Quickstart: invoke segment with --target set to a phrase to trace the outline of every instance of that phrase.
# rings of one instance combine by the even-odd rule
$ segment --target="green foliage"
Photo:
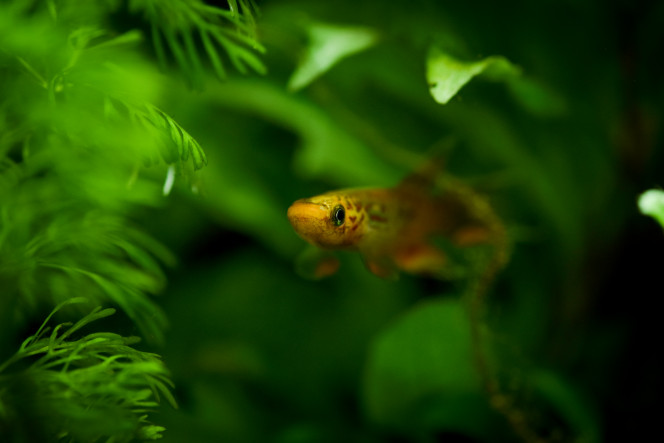
[[[183,91],[174,91],[173,102],[182,104],[180,123],[197,135],[209,157],[206,180],[210,192],[195,213],[180,217],[180,227],[162,228],[188,255],[190,268],[181,273],[166,308],[177,320],[178,343],[170,354],[184,363],[175,372],[199,375],[182,386],[190,396],[187,412],[168,415],[174,431],[165,438],[210,441],[222,436],[230,440],[330,441],[435,441],[457,436],[483,441],[513,441],[516,436],[533,439],[601,441],[611,427],[607,403],[619,407],[613,396],[615,359],[627,352],[621,341],[627,333],[595,311],[605,301],[606,252],[613,251],[634,214],[634,185],[619,172],[630,148],[615,145],[624,134],[619,58],[606,44],[612,39],[602,6],[548,5],[553,20],[540,16],[525,2],[471,5],[422,1],[407,5],[385,2],[320,2],[280,1],[265,3],[259,23],[270,76],[211,85],[199,100],[187,101]],[[303,282],[295,272],[311,275],[310,258],[297,255],[304,247],[285,220],[285,210],[293,200],[338,188],[361,186],[394,186],[451,137],[456,148],[444,151],[445,169],[464,185],[474,184],[505,224],[514,248],[509,262],[493,283],[473,320],[456,299],[468,290],[465,278],[445,285],[406,277],[389,285],[367,274],[357,255],[340,253],[339,274],[319,283]],[[432,97],[427,72],[433,63],[430,48],[438,48],[445,68],[436,79],[448,90],[444,107]],[[474,359],[476,348],[468,334],[479,321],[493,385],[488,388]],[[202,256],[189,250],[191,242],[209,242],[208,233],[223,230]],[[462,263],[486,260],[482,250],[449,259]],[[559,33],[560,21],[572,20],[579,32]],[[201,288],[195,312],[189,313],[192,287]],[[206,330],[206,343],[194,343],[196,327]],[[482,266],[470,266],[460,277],[472,278]],[[185,205],[164,212],[170,216],[190,209]],[[232,140],[231,146],[216,146],[219,140]],[[624,328],[628,318],[614,312]],[[186,230],[189,240],[175,240]]]
[[[420,429],[444,429],[473,433],[481,427],[476,424],[486,419],[486,412],[481,416],[476,411],[471,420],[468,411],[483,405],[480,380],[475,370],[471,348],[470,326],[465,310],[456,300],[441,300],[419,305],[377,337],[368,358],[364,388],[366,407],[370,418],[383,426],[409,430]]]
[[[0,2],[0,365],[0,441],[110,441],[127,440],[276,442],[363,441],[558,441],[647,440],[657,423],[658,314],[637,301],[657,289],[664,237],[659,226],[638,211],[659,217],[659,195],[647,193],[636,207],[637,195],[661,182],[663,90],[653,65],[662,37],[662,5],[619,2],[413,2],[276,0],[255,5],[252,1],[153,0],[18,0]],[[405,276],[391,283],[371,275],[353,251],[339,253],[339,273],[323,281],[304,280],[296,273],[312,274],[310,257],[297,258],[304,245],[287,222],[286,209],[293,200],[344,187],[390,187],[435,156],[443,159],[442,189],[456,191],[473,211],[488,211],[506,231],[512,253],[499,256],[489,246],[461,250],[443,238],[451,282]],[[177,410],[170,405],[168,372],[176,385]],[[65,303],[39,330],[45,314]]]
[[[534,371],[530,375],[534,390],[563,415],[563,419],[569,424],[573,434],[577,436],[578,440],[590,443],[602,441],[602,435],[596,410],[586,397],[580,393],[578,388],[571,386],[570,382],[562,378],[559,374],[545,371]]]
[[[293,73],[288,82],[288,88],[292,91],[296,91],[304,87],[344,58],[364,50],[376,44],[378,38],[376,32],[368,28],[363,27],[336,26],[325,24],[312,23],[307,25],[307,33],[310,41],[305,54],[298,67]]]
[[[155,409],[162,394],[175,408],[175,401],[169,390],[172,386],[167,372],[158,355],[136,350],[131,346],[140,340],[136,337],[123,337],[114,333],[102,332],[89,334],[75,340],[77,332],[91,323],[112,315],[116,310],[96,308],[75,323],[64,323],[52,328],[47,325],[52,316],[64,306],[85,301],[81,298],[74,298],[61,303],[47,318],[35,334],[26,339],[15,354],[0,365],[0,428],[6,438],[19,440],[23,434],[35,438],[51,440],[55,436],[60,441],[98,441],[104,437],[110,441],[153,440],[161,437],[162,427],[147,422],[147,412]],[[14,369],[21,363],[28,363],[27,368],[18,371]],[[44,426],[30,430],[36,421],[42,421]]]
[[[107,98],[104,108],[105,116],[116,119],[121,118],[123,114],[128,116],[130,120],[148,133],[151,140],[157,140],[161,156],[167,164],[189,161],[190,154],[195,171],[207,164],[207,158],[199,143],[176,122],[172,118],[152,104],[146,103],[139,107],[120,102],[114,106],[112,99]],[[158,162],[158,159],[147,159],[147,163]]]
[[[433,98],[440,104],[446,104],[466,84],[475,76],[481,75],[493,80],[504,80],[520,75],[520,69],[501,56],[493,56],[474,62],[464,62],[457,60],[450,55],[433,46],[430,50],[427,60],[427,78]]]
[[[180,69],[191,84],[201,88],[205,72],[196,39],[200,39],[204,50],[218,78],[225,79],[227,75],[219,51],[220,47],[226,53],[234,67],[244,74],[249,68],[259,73],[265,73],[265,67],[256,52],[263,53],[264,49],[256,39],[255,30],[255,17],[257,9],[253,0],[233,0],[228,2],[229,10],[205,4],[202,0],[132,0],[129,7],[132,12],[142,11],[150,24],[152,38],[155,50],[162,68],[166,68],[167,56],[164,41]]]
[[[0,367],[3,371],[0,392],[0,440],[122,441],[159,439],[164,427],[151,424],[146,415],[157,408],[160,396],[175,404],[167,371],[157,355],[133,349],[138,338],[126,338],[112,332],[98,332],[76,339],[79,328],[113,313],[113,308],[102,310],[101,305],[115,306],[125,314],[117,323],[135,329],[152,345],[163,345],[167,317],[151,296],[164,291],[166,276],[162,266],[175,266],[175,256],[141,226],[140,211],[163,205],[175,178],[189,183],[195,192],[200,188],[196,171],[207,164],[207,156],[195,138],[167,112],[163,97],[176,84],[157,70],[143,47],[143,27],[149,27],[155,40],[163,36],[189,82],[199,83],[205,74],[191,32],[198,32],[215,73],[226,76],[219,58],[226,52],[234,67],[243,72],[249,67],[261,73],[265,68],[254,52],[261,49],[253,31],[256,8],[252,1],[229,1],[230,11],[193,1],[141,2],[100,1],[96,2],[19,0],[0,3],[0,204],[0,356],[6,355],[17,337],[41,313],[57,305],[49,319],[66,304],[80,313],[81,299],[98,308],[70,327],[63,323],[49,333],[46,324]],[[140,11],[147,21],[131,30],[120,24]],[[166,58],[159,41],[154,41],[161,62]],[[41,423],[35,430],[26,424],[32,421]]]
[[[664,192],[658,189],[653,189],[645,192],[638,197],[638,206],[641,213],[652,217],[664,228]]]

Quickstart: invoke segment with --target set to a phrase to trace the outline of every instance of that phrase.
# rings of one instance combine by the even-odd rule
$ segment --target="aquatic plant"
[[[150,440],[160,437],[163,427],[151,424],[146,417],[164,396],[175,407],[169,373],[157,354],[137,350],[138,339],[100,330],[80,337],[80,328],[114,313],[117,306],[152,346],[163,344],[166,315],[150,295],[162,292],[166,280],[162,265],[173,266],[176,257],[137,224],[134,215],[138,209],[161,204],[177,179],[195,186],[194,173],[208,162],[200,143],[158,105],[170,81],[149,54],[155,52],[164,72],[173,59],[187,82],[200,86],[203,58],[224,78],[223,54],[237,70],[263,70],[253,29],[256,9],[251,1],[229,1],[225,9],[193,0],[98,2],[20,0],[0,3],[0,264],[0,379],[0,439],[4,441],[109,441]],[[13,341],[52,308],[46,322],[13,353]],[[192,32],[205,42],[202,56],[193,46]],[[54,327],[46,324],[53,319],[81,317],[72,324],[65,321]],[[153,47],[145,45],[146,35],[152,38]]]
[[[17,0],[0,2],[0,441],[211,441],[301,443],[319,441],[645,441],[656,431],[659,400],[658,310],[648,308],[662,265],[662,89],[656,65],[662,41],[663,2],[496,2],[386,1],[234,0]],[[430,193],[452,192],[468,210],[501,233],[492,244],[464,249],[445,238],[432,239],[447,260],[440,279],[406,273],[389,282],[370,274],[359,256],[341,250],[322,281],[308,281],[297,273],[313,274],[304,245],[287,220],[287,207],[299,199],[345,188],[391,188],[431,163],[438,166]]]

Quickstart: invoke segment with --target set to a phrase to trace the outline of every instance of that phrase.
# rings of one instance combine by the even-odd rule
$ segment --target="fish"
[[[486,201],[465,186],[439,186],[432,175],[413,174],[394,188],[357,188],[337,190],[295,201],[287,210],[287,216],[296,233],[309,244],[322,251],[348,251],[359,252],[370,272],[384,279],[396,279],[401,271],[412,274],[444,279],[450,274],[446,270],[451,264],[447,253],[439,246],[440,238],[460,248],[484,244],[497,245],[504,236],[502,224]],[[313,278],[322,278],[336,273],[338,266],[328,253],[323,253],[319,266],[313,269]]]

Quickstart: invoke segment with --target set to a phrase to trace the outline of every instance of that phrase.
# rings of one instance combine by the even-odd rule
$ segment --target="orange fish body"
[[[292,204],[288,210],[288,218],[297,234],[312,245],[327,250],[347,250],[360,252],[370,270],[380,277],[389,278],[394,276],[398,270],[419,274],[438,275],[445,268],[446,258],[444,252],[432,245],[431,240],[437,236],[447,238],[460,247],[488,241],[491,234],[489,229],[471,215],[468,209],[457,196],[449,193],[435,195],[406,180],[401,186],[389,189],[352,189],[329,192],[318,196],[299,200]]]

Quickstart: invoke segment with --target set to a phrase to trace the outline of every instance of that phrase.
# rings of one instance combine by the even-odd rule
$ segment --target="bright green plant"
[[[109,332],[91,333],[75,340],[76,332],[88,324],[114,314],[115,310],[96,308],[74,324],[61,324],[53,328],[47,325],[52,316],[65,305],[85,302],[85,298],[73,298],[58,305],[47,318],[35,334],[26,339],[15,354],[0,365],[0,418],[3,423],[3,433],[19,440],[25,436],[47,440],[55,436],[66,441],[94,441],[112,436],[118,441],[134,438],[149,440],[158,439],[164,428],[147,422],[147,413],[155,409],[161,396],[167,397],[172,406],[177,407],[169,390],[172,386],[168,372],[158,355],[136,350],[131,346],[139,341],[138,337],[125,337]],[[41,420],[41,425],[32,430],[22,415],[32,416]],[[14,370],[23,363],[24,369]]]
[[[195,172],[208,162],[200,144],[159,105],[171,79],[158,71],[144,42],[147,27],[163,70],[173,58],[189,83],[201,86],[206,60],[219,77],[225,77],[222,54],[239,70],[263,71],[253,30],[256,8],[251,1],[229,1],[228,10],[189,0],[101,2],[19,0],[0,4],[0,267],[0,387],[0,439],[55,441],[108,441],[151,440],[159,437],[164,428],[147,422],[147,413],[156,408],[161,395],[174,404],[168,372],[157,355],[135,349],[138,339],[101,331],[79,337],[80,328],[115,312],[110,306],[118,307],[151,345],[162,343],[167,317],[150,295],[162,292],[166,279],[161,264],[174,265],[175,257],[141,228],[133,215],[139,208],[160,205],[176,179],[189,182],[196,191]],[[57,304],[42,326],[13,353],[16,336]],[[67,330],[65,322],[49,331],[47,324],[52,317],[84,315],[83,305],[96,307]],[[139,17],[135,29],[119,29],[117,18]],[[192,32],[204,41],[204,57],[192,46]]]
[[[656,287],[663,238],[658,224],[638,211],[662,221],[662,195],[658,190],[637,195],[661,182],[661,86],[653,66],[662,37],[662,2],[448,2],[417,0],[412,2],[276,0],[256,3],[250,0],[17,0],[0,2],[0,441],[125,441],[140,440],[304,443],[317,441],[558,441],[647,440],[658,422],[656,386],[661,367],[656,358],[658,312],[637,299]],[[457,250],[441,238],[454,280],[443,282],[408,275],[386,283],[367,272],[356,253],[340,253],[340,272],[321,283],[302,280],[293,268],[304,245],[287,221],[286,209],[295,199],[346,187],[391,187],[427,162],[433,152],[445,163],[438,184],[506,228],[500,247]]]

